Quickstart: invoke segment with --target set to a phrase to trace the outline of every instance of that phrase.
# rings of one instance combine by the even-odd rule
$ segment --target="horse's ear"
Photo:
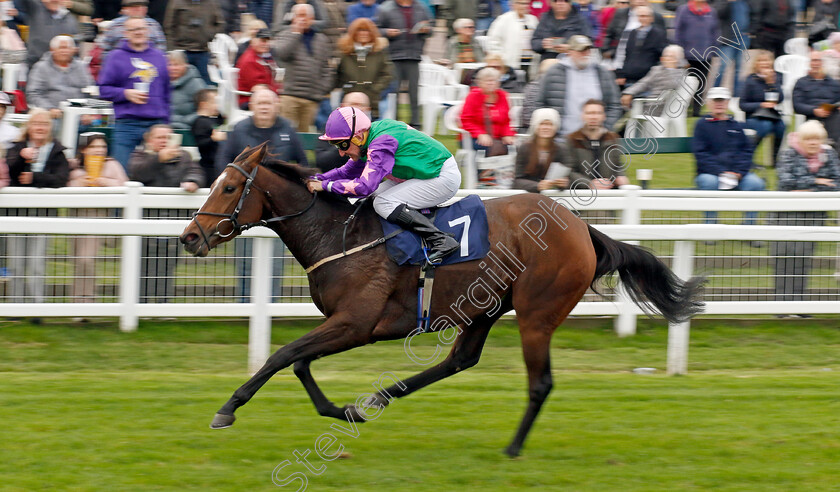
[[[258,164],[263,162],[267,153],[268,149],[268,141],[261,144],[254,149],[254,154],[256,157],[256,161]]]

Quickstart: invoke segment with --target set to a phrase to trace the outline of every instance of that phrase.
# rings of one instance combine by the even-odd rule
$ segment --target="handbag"
[[[476,157],[476,166],[479,170],[478,183],[478,188],[494,188],[509,189],[512,187],[514,175],[514,162],[515,155],[510,153],[508,146],[504,144],[501,140],[493,139],[493,143],[484,153],[484,158]],[[489,115],[488,105],[484,106],[485,127],[487,134],[492,136],[492,127]]]
[[[485,157],[491,157],[503,155],[508,155],[508,147],[501,140],[493,139],[493,143],[485,152]],[[492,126],[489,113],[488,104],[484,104],[485,129],[492,138]]]
[[[781,120],[781,116],[777,110],[770,108],[761,107],[753,113],[752,116],[754,118],[766,120],[775,121]]]

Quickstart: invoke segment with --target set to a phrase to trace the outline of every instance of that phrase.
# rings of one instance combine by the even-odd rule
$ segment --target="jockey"
[[[441,143],[402,122],[386,119],[372,123],[365,113],[353,107],[341,107],[332,112],[326,124],[325,134],[319,137],[337,147],[341,156],[351,159],[341,167],[312,177],[306,184],[310,192],[323,191],[355,197],[363,197],[374,194],[373,207],[376,213],[390,222],[419,235],[430,248],[428,260],[434,264],[459,249],[459,243],[450,235],[439,230],[419,209],[437,206],[453,197],[459,188],[461,177],[455,158]]]

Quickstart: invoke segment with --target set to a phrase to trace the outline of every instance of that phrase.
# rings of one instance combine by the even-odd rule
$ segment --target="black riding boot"
[[[431,263],[436,263],[455,252],[460,246],[458,241],[456,241],[452,235],[442,232],[425,216],[418,211],[408,208],[406,204],[402,204],[389,215],[387,220],[405,229],[415,233],[422,237],[430,248],[428,259]]]

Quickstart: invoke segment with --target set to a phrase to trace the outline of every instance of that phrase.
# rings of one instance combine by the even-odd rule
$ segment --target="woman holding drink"
[[[29,112],[30,117],[23,128],[20,139],[7,151],[7,161],[12,186],[44,187],[51,188],[64,187],[68,181],[69,165],[64,153],[64,147],[52,138],[52,118],[48,110],[36,108]],[[8,255],[11,259],[9,265],[11,279],[10,302],[44,302],[46,266],[47,235],[16,235],[8,239]],[[12,216],[39,217],[56,216],[56,209],[38,208],[22,208],[18,209],[6,209],[5,214]]]
[[[121,164],[113,158],[107,157],[108,145],[104,134],[95,132],[81,134],[78,149],[78,159],[73,162],[68,186],[88,186],[92,187],[113,186],[122,186],[128,179]],[[75,269],[73,284],[73,295],[75,302],[94,302],[96,293],[96,265],[95,260],[99,249],[102,244],[102,238],[95,236],[80,236],[73,239],[73,245]],[[107,217],[107,209],[77,209],[75,215],[79,217]]]
[[[755,130],[757,134],[756,145],[766,136],[772,133],[774,137],[774,166],[778,156],[779,150],[783,141],[786,128],[785,122],[775,107],[784,100],[782,88],[783,76],[774,70],[774,58],[772,53],[761,49],[753,58],[752,72],[745,81],[739,103],[741,110],[746,113],[746,127]]]

